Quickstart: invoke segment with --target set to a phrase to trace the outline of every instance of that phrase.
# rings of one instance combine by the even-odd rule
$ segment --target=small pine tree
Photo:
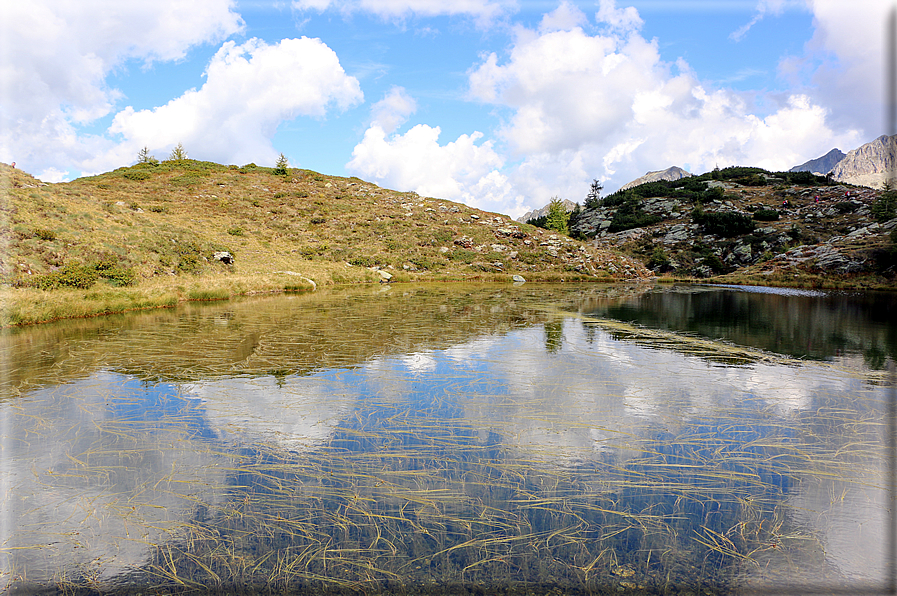
[[[288,175],[289,164],[287,159],[282,152],[280,155],[276,163],[274,170],[274,174],[284,176]]]
[[[158,160],[152,155],[150,155],[147,146],[139,150],[137,163],[144,164],[159,164]]]
[[[182,144],[179,142],[170,153],[168,160],[173,161],[184,160],[188,158],[187,153]]]
[[[546,229],[553,230],[564,234],[568,234],[568,228],[569,214],[566,210],[560,197],[553,197],[550,201],[546,224]]]
[[[600,195],[603,185],[599,183],[597,179],[593,179],[593,180],[584,203],[586,209],[597,209],[600,205]]]

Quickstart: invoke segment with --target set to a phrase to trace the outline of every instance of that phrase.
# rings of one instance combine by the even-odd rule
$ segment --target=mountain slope
[[[657,273],[685,277],[730,279],[734,276],[753,275],[752,283],[792,285],[806,278],[819,285],[874,285],[893,288],[897,282],[897,245],[891,234],[897,227],[897,194],[885,200],[880,190],[833,183],[808,172],[769,172],[758,168],[732,167],[678,181],[650,183],[605,197],[598,208],[584,210],[573,232],[596,238],[593,243],[600,248],[618,248],[642,261]]]
[[[846,154],[836,148],[830,151],[823,156],[808,161],[800,165],[792,167],[788,172],[794,172],[805,171],[820,175],[825,175],[830,171],[841,161],[846,157]]]

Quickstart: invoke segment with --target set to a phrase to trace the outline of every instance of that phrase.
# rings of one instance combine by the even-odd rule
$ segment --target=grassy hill
[[[639,260],[516,222],[503,215],[481,211],[459,203],[388,190],[358,179],[327,176],[305,170],[290,169],[285,176],[253,164],[241,167],[189,160],[136,165],[66,183],[45,184],[22,171],[0,163],[0,232],[0,295],[3,326],[173,304],[185,299],[210,299],[257,292],[305,290],[324,285],[390,282],[455,281],[510,281],[515,274],[531,281],[617,281],[652,276]],[[215,253],[229,252],[232,263],[215,260]]]

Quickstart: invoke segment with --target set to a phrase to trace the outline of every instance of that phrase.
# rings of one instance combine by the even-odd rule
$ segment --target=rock
[[[213,253],[213,259],[214,259],[223,263],[229,265],[233,264],[234,260],[233,256],[229,252],[225,251],[221,251]]]
[[[752,258],[752,249],[750,244],[737,244],[733,250],[733,255],[736,260],[741,263],[749,263]]]
[[[527,280],[521,276],[515,274],[512,278],[513,282],[518,283],[523,283]]]
[[[382,270],[378,270],[381,279],[380,282],[382,283],[386,283],[390,282],[393,276],[389,273],[386,271]]]

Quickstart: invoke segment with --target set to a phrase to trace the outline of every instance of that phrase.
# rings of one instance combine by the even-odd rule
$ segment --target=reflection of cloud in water
[[[719,366],[702,359],[671,350],[649,349],[633,342],[615,341],[604,331],[593,332],[591,345],[582,326],[569,321],[565,325],[564,359],[546,356],[541,328],[533,328],[517,331],[501,343],[472,342],[471,346],[457,346],[451,350],[458,355],[476,353],[477,359],[491,362],[491,373],[501,375],[508,387],[508,397],[500,403],[476,404],[482,416],[497,421],[496,430],[512,437],[515,444],[533,449],[553,458],[582,457],[599,446],[590,437],[640,435],[651,429],[676,430],[690,417],[724,414],[729,407],[751,399],[757,409],[764,408],[781,415],[810,406],[814,393],[838,393],[847,389],[850,382],[822,365],[788,366],[764,362],[738,367]]]
[[[201,399],[209,423],[222,438],[244,442],[273,442],[288,449],[303,450],[320,444],[329,438],[354,405],[358,394],[352,383],[348,383],[337,374],[331,372],[325,375],[273,377],[235,378],[199,382],[183,385],[183,390]],[[342,374],[352,376],[351,371]]]
[[[596,452],[613,449],[620,458],[636,457],[638,444],[664,431],[674,436],[686,426],[715,428],[730,420],[735,424],[770,424],[789,427],[794,416],[815,416],[818,404],[871,391],[862,380],[826,364],[810,362],[798,365],[762,361],[740,366],[723,366],[676,351],[650,348],[632,342],[616,341],[603,331],[591,332],[591,344],[580,325],[568,320],[564,329],[564,358],[556,358],[546,352],[541,328],[518,330],[501,342],[478,341],[452,348],[453,354],[476,355],[477,360],[489,362],[489,371],[508,386],[506,397],[464,400],[468,418],[491,421],[494,431],[504,436],[507,443],[526,453],[523,458],[546,463],[578,463],[596,456]],[[878,580],[884,574],[884,491],[874,487],[875,478],[849,466],[838,471],[845,476],[839,481],[805,481],[788,490],[793,521],[824,542],[824,560],[848,580]],[[787,580],[811,583],[821,578],[793,576]],[[842,440],[836,435],[829,440]]]
[[[417,353],[412,353],[401,357],[401,361],[410,371],[419,372],[430,372],[434,370],[436,366],[436,361],[432,353],[429,352],[425,353],[419,352]]]
[[[86,578],[107,579],[146,563],[152,545],[171,539],[196,510],[198,503],[213,504],[220,498],[226,467],[224,458],[209,449],[197,403],[182,396],[170,385],[146,386],[131,378],[101,371],[75,383],[34,391],[13,403],[0,404],[3,452],[0,485],[5,489],[0,497],[0,566],[3,581],[18,580],[32,586],[54,580]]]

